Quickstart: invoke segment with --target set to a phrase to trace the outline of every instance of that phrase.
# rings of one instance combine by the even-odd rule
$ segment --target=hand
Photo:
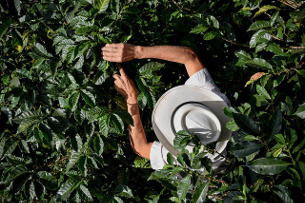
[[[126,100],[128,105],[129,104],[133,104],[137,103],[137,91],[134,82],[128,77],[123,68],[120,64],[117,64],[120,74],[114,74],[113,76],[115,79],[114,84],[115,88],[119,94],[120,93]]]
[[[118,43],[120,44],[106,44],[106,46],[102,48],[102,51],[103,59],[112,62],[125,62],[130,61],[136,58],[137,46],[130,44]]]

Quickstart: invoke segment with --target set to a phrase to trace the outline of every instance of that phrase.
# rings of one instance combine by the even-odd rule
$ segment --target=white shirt
[[[205,88],[213,92],[219,96],[226,102],[228,106],[230,106],[230,102],[226,96],[220,92],[220,90],[215,84],[207,69],[205,68],[198,71],[191,76],[185,83],[185,85],[190,86],[196,86],[200,87]],[[150,159],[151,167],[156,170],[161,169],[167,164],[167,155],[169,152],[160,142],[156,141],[154,142],[153,142],[150,154]],[[224,160],[223,157],[220,156],[213,160],[212,159],[213,167],[214,168],[218,167]]]

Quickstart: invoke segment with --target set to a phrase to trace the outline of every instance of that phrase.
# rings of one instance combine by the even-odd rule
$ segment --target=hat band
[[[217,141],[220,135],[221,131],[221,126],[220,122],[217,117],[212,111],[211,109],[201,103],[195,102],[188,102],[180,105],[176,108],[171,116],[171,127],[174,134],[175,134],[181,130],[186,130],[189,134],[198,136],[202,144],[208,144]]]

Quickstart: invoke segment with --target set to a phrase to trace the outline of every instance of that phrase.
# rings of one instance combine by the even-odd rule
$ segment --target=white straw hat
[[[183,85],[175,87],[169,90],[162,95],[156,104],[152,114],[152,123],[154,131],[159,140],[173,155],[177,156],[179,152],[174,146],[173,142],[177,132],[181,130],[185,130],[191,134],[197,135],[203,144],[208,144],[217,141],[215,149],[218,153],[212,154],[208,154],[208,157],[212,160],[225,150],[227,143],[231,136],[232,132],[226,128],[226,124],[230,119],[223,113],[223,108],[228,106],[221,97],[211,91],[204,88]],[[194,146],[189,145],[185,148],[191,152]]]

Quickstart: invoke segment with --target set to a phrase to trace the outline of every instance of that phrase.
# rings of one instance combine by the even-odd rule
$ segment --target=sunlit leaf
[[[197,188],[196,188],[195,192],[193,196],[192,202],[195,203],[205,202],[205,201],[208,191],[209,182],[206,182],[202,184]]]
[[[300,105],[299,106],[298,108],[294,114],[295,115],[302,119],[305,119],[305,103]]]
[[[246,115],[241,114],[233,113],[233,117],[234,119],[236,124],[244,131],[251,135],[259,135],[259,129],[257,125],[251,118]]]
[[[269,27],[271,26],[270,21],[256,21],[252,24],[251,25],[248,30],[250,31],[257,30],[258,30]]]
[[[261,145],[255,142],[242,142],[235,144],[232,148],[232,154],[238,158],[247,156],[256,152],[261,148]]]
[[[94,7],[98,9],[99,11],[99,13],[105,12],[107,9],[109,5],[110,0],[94,0]]]
[[[254,18],[260,15],[265,12],[270,11],[268,10],[279,9],[278,7],[271,5],[265,5],[259,9],[254,15],[252,18]]]
[[[189,174],[181,180],[178,184],[177,189],[177,193],[179,200],[180,201],[184,200],[188,192],[188,191],[191,187],[191,177]]]
[[[63,200],[67,199],[72,192],[77,188],[78,188],[81,183],[81,181],[80,179],[68,178],[66,182],[62,184],[57,193],[57,200]]]
[[[264,175],[274,175],[281,172],[282,171],[290,165],[290,163],[284,161],[279,159],[273,158],[261,158],[251,162],[249,165],[247,165],[250,169],[257,173]]]

